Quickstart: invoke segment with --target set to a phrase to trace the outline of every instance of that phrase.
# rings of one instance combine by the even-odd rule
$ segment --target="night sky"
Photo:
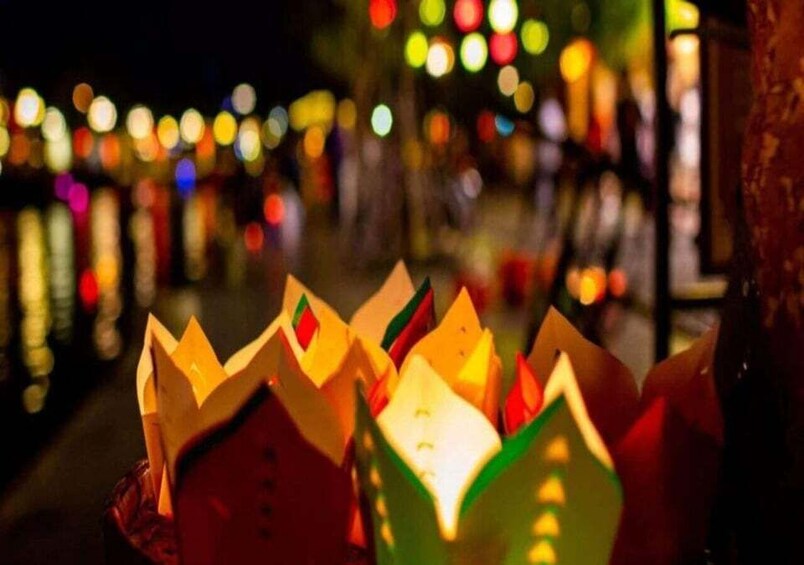
[[[0,0],[0,93],[10,96],[23,86],[33,86],[51,103],[68,108],[73,86],[80,81],[88,81],[98,94],[108,94],[119,106],[126,107],[142,101],[158,112],[179,112],[192,105],[208,114],[216,111],[223,97],[239,82],[251,82],[258,91],[258,112],[277,102],[287,102],[314,87],[337,87],[337,83],[317,66],[308,47],[312,30],[332,17],[334,7],[329,0],[230,0],[214,2],[199,0],[49,0],[42,2],[27,0]]]

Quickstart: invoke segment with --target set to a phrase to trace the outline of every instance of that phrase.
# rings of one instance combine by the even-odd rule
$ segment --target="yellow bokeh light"
[[[10,147],[11,141],[10,136],[8,130],[4,127],[0,126],[0,157],[4,157],[8,152]]]
[[[427,59],[429,46],[425,34],[420,31],[416,31],[411,33],[406,42],[405,49],[405,55],[406,61],[412,68],[419,68],[425,65]]]
[[[357,111],[355,103],[350,99],[344,99],[338,104],[337,113],[337,118],[338,124],[341,128],[349,130],[353,129],[355,127],[357,119]]]
[[[49,140],[45,143],[44,152],[44,161],[49,170],[55,173],[67,172],[72,167],[72,144],[69,136],[63,135],[62,137],[54,140]]]
[[[48,141],[58,141],[65,137],[67,133],[67,126],[66,121],[62,113],[56,107],[49,107],[46,111],[44,119],[41,126],[42,136]]]
[[[245,162],[255,162],[260,158],[262,150],[262,145],[260,137],[260,125],[258,120],[252,117],[245,120],[241,123],[237,140],[237,144],[240,154]]]
[[[161,145],[166,149],[170,150],[174,148],[178,145],[180,137],[178,122],[171,115],[166,115],[159,120],[157,127],[157,137]]]
[[[498,86],[501,93],[506,96],[513,96],[519,85],[519,74],[517,69],[513,65],[508,65],[499,70],[497,82]]]
[[[94,92],[91,86],[86,83],[80,83],[74,87],[72,95],[72,101],[76,110],[82,113],[86,114],[94,98]]]
[[[195,109],[191,108],[183,113],[180,123],[180,134],[182,139],[189,144],[195,144],[199,142],[203,136],[205,129],[204,117]]]
[[[589,70],[593,56],[593,48],[590,42],[584,39],[578,39],[569,44],[561,53],[559,63],[561,73],[564,80],[570,83],[574,83],[585,75]]]
[[[146,107],[142,105],[137,105],[128,112],[126,123],[127,131],[132,138],[139,140],[149,137],[152,132],[154,124],[154,120],[152,112]]]
[[[115,127],[117,119],[117,111],[115,105],[106,96],[100,96],[95,98],[89,106],[88,115],[88,123],[93,130],[99,133],[104,133],[110,131]]]
[[[492,0],[489,5],[488,12],[489,23],[494,31],[501,34],[506,34],[513,30],[516,25],[519,13],[517,4],[515,0]]]
[[[8,103],[6,99],[0,96],[0,126],[6,126],[10,117],[10,111]]]
[[[14,116],[16,123],[22,127],[31,127],[40,125],[45,117],[45,107],[44,102],[35,90],[31,88],[23,88],[18,94],[14,108]]]
[[[461,60],[464,67],[468,72],[478,72],[485,66],[488,55],[488,48],[487,43],[482,34],[476,32],[466,35],[461,44],[460,54]]]
[[[146,138],[135,140],[134,145],[136,153],[139,159],[145,162],[152,162],[157,158],[159,151],[159,142],[155,134],[152,131]]]
[[[303,142],[305,154],[311,159],[317,159],[323,154],[326,138],[324,130],[319,126],[312,126],[306,131]]]
[[[423,24],[432,27],[438,26],[443,22],[446,12],[446,8],[444,0],[421,0],[419,7],[419,15]]]
[[[234,143],[237,136],[237,123],[233,115],[226,111],[221,111],[216,117],[213,123],[213,131],[215,142],[222,146],[228,146]]]
[[[454,53],[451,46],[447,43],[440,39],[435,41],[430,45],[427,57],[426,66],[427,72],[436,79],[447,74],[452,70],[454,63]]]
[[[522,44],[525,51],[533,55],[538,55],[544,52],[549,43],[549,30],[545,22],[533,19],[529,19],[523,23],[521,33]]]
[[[517,110],[521,113],[527,113],[532,109],[535,99],[535,93],[531,84],[527,81],[523,81],[517,87],[514,94],[514,103]]]
[[[253,112],[256,105],[256,91],[250,84],[242,83],[234,88],[232,95],[232,104],[236,112],[242,115],[245,115]]]

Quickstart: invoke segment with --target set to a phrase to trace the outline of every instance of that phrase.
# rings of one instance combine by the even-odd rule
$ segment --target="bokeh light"
[[[53,140],[49,140],[45,143],[44,154],[44,160],[47,167],[52,173],[61,173],[70,170],[72,163],[72,145],[70,137],[66,135],[62,135],[61,137]]]
[[[469,33],[462,41],[460,52],[461,61],[465,69],[470,72],[478,72],[485,66],[488,56],[488,47],[485,38],[479,33]]]
[[[326,140],[325,132],[321,126],[311,126],[305,133],[303,140],[304,151],[308,158],[313,159],[318,159],[323,154]]]
[[[441,77],[449,73],[452,69],[454,65],[454,53],[452,47],[442,39],[436,38],[430,46],[427,57],[426,66],[427,71],[432,77],[437,78]]]
[[[369,16],[372,26],[380,30],[384,29],[390,26],[396,18],[397,12],[397,4],[396,0],[369,0]]]
[[[11,138],[8,131],[5,127],[0,127],[0,158],[4,157],[8,153],[10,146],[11,142]]]
[[[560,103],[556,98],[548,98],[541,103],[539,110],[538,119],[539,125],[544,135],[549,139],[556,142],[562,141],[566,138],[567,132],[567,127],[565,115]]]
[[[496,33],[505,34],[511,32],[516,25],[519,13],[517,4],[515,0],[491,0],[488,10],[488,16],[491,27]]]
[[[213,131],[215,142],[222,146],[228,146],[234,143],[237,136],[237,124],[236,120],[232,114],[226,111],[221,111],[216,117],[213,123]]]
[[[533,19],[529,19],[522,24],[521,37],[523,49],[528,53],[534,55],[539,55],[545,51],[549,43],[549,30],[547,24],[541,21]]]
[[[456,0],[453,10],[453,17],[457,28],[464,33],[468,33],[477,30],[482,24],[484,8],[481,0]]]
[[[494,113],[489,110],[484,110],[478,116],[476,124],[478,138],[482,141],[488,143],[493,141],[496,136],[496,130],[495,117]]]
[[[104,133],[110,131],[115,127],[117,120],[117,111],[115,106],[110,99],[104,96],[100,96],[95,98],[89,106],[88,115],[88,122],[90,127],[95,131],[99,133]]]
[[[195,165],[191,159],[187,158],[183,158],[177,162],[175,172],[175,180],[177,188],[183,198],[187,198],[191,195],[195,188],[196,182],[196,170]]]
[[[389,107],[384,104],[380,104],[373,109],[371,120],[371,125],[375,134],[381,137],[387,136],[391,131],[393,124],[393,116]]]
[[[517,110],[521,113],[527,113],[532,109],[535,99],[535,93],[531,83],[527,81],[523,81],[518,85],[514,94],[514,103]]]
[[[511,120],[504,116],[500,114],[495,116],[495,126],[498,134],[503,137],[507,137],[511,135],[515,129],[515,123]]]
[[[152,112],[146,107],[142,105],[136,105],[128,113],[126,121],[126,127],[128,132],[131,137],[137,140],[141,140],[149,137],[152,132],[154,125],[154,120]]]
[[[422,23],[427,26],[434,27],[439,25],[443,22],[446,12],[446,6],[444,0],[421,0],[419,7],[419,15]]]
[[[498,74],[497,82],[499,90],[504,96],[511,96],[516,92],[520,79],[518,70],[509,64],[501,69]]]
[[[17,124],[22,127],[33,127],[41,124],[45,116],[45,105],[43,100],[35,90],[31,88],[23,88],[18,94],[14,107],[14,118]]]
[[[165,115],[159,121],[157,127],[157,136],[160,143],[166,150],[171,150],[177,146],[180,140],[179,125],[176,119],[169,115]]]
[[[560,69],[562,76],[566,82],[571,83],[575,82],[587,73],[590,67],[593,56],[593,48],[590,42],[585,39],[577,39],[565,47],[560,56],[559,63]]]
[[[408,64],[414,68],[419,68],[425,65],[428,55],[429,45],[425,34],[420,31],[415,31],[409,35],[406,42],[405,49],[405,57]]]
[[[256,104],[256,91],[249,83],[242,83],[235,87],[232,94],[232,105],[235,111],[241,115],[247,115],[254,111]]]
[[[430,142],[435,145],[444,145],[449,141],[451,133],[451,122],[448,114],[440,110],[433,110],[425,116],[424,129]]]
[[[250,253],[255,254],[259,253],[261,251],[264,244],[264,231],[262,226],[256,222],[251,222],[246,227],[244,231],[244,244],[246,248]]]
[[[45,113],[45,117],[42,123],[41,128],[42,134],[45,139],[52,142],[58,141],[66,137],[67,131],[67,126],[66,121],[61,111],[54,107],[48,107]]]
[[[274,226],[280,225],[284,219],[285,213],[285,209],[284,202],[279,194],[269,194],[265,200],[263,210],[265,219],[268,224]]]
[[[90,105],[94,99],[94,91],[90,85],[86,83],[80,83],[74,87],[72,94],[72,101],[76,110],[83,114],[86,114]]]
[[[269,113],[267,122],[272,132],[275,135],[281,138],[286,134],[289,124],[289,118],[287,110],[281,106],[275,106]]]
[[[516,57],[518,49],[517,36],[513,33],[502,34],[496,33],[492,35],[490,42],[490,54],[493,61],[499,65],[507,65],[514,61]]]
[[[339,103],[337,111],[337,121],[339,126],[344,129],[350,130],[355,127],[357,119],[357,110],[354,101],[350,99],[344,99]]]
[[[258,120],[252,117],[242,122],[238,133],[236,149],[240,156],[245,162],[250,163],[256,162],[260,158],[262,151],[262,145],[260,137],[260,125]]]
[[[205,128],[204,118],[196,109],[190,108],[183,113],[180,122],[180,134],[182,139],[189,144],[195,144],[199,142],[203,136]]]

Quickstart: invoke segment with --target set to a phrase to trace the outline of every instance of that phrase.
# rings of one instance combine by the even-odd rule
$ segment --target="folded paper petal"
[[[626,433],[638,414],[639,396],[636,383],[630,371],[617,359],[608,352],[585,339],[558,311],[551,307],[546,315],[527,360],[539,376],[551,374],[558,350],[566,352],[571,359],[584,400],[596,428],[608,446],[613,445]]]
[[[415,293],[414,287],[404,262],[400,260],[396,264],[394,268],[380,289],[365,302],[353,315],[348,324],[362,337],[380,344],[387,327],[391,321],[398,313],[408,303]]]
[[[534,419],[540,411],[543,405],[544,395],[543,388],[534,371],[525,358],[521,353],[517,353],[516,360],[516,371],[514,383],[505,400],[504,413],[504,423],[506,434],[511,435],[517,432],[521,427]]]

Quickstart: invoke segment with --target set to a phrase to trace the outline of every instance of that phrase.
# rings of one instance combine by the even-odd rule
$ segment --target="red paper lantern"
[[[483,15],[483,5],[481,0],[457,0],[454,6],[453,15],[457,28],[464,33],[468,33],[477,30],[482,23]]]
[[[518,51],[518,42],[515,34],[513,32],[505,34],[500,34],[496,33],[492,35],[490,42],[490,52],[492,60],[499,65],[506,65],[512,63],[516,56]]]
[[[369,0],[369,15],[372,25],[377,29],[381,30],[386,28],[392,24],[396,17],[397,13],[397,4],[396,0]]]

